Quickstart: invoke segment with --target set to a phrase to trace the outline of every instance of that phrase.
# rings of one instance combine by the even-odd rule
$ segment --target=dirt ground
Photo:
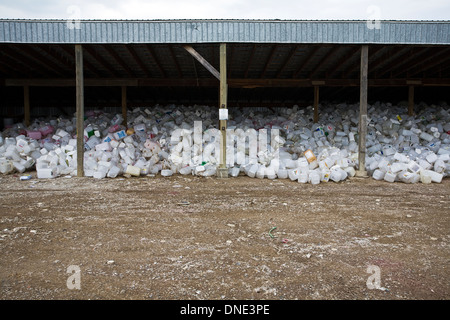
[[[21,182],[18,175],[0,175],[0,300],[73,299],[77,300],[130,299],[246,300],[250,299],[275,300],[387,299],[391,300],[430,299],[446,300],[450,298],[450,179],[446,177],[441,184],[412,184],[379,182],[372,179],[354,178],[340,183],[302,184],[289,180],[270,180],[245,177],[223,179],[186,176],[102,179],[67,177],[45,180],[36,179],[36,173],[32,171],[33,179]],[[73,267],[79,268],[79,273],[72,273]]]

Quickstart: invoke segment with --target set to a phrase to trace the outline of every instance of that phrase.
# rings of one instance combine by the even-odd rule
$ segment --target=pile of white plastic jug
[[[230,109],[227,125],[226,164],[230,176],[246,175],[250,177],[274,179],[288,179],[302,183],[317,184],[330,181],[339,182],[355,175],[358,165],[358,144],[359,106],[344,104],[321,105],[319,122],[313,123],[313,107],[301,108],[296,107],[271,109],[259,108],[240,108]],[[208,176],[214,176],[220,163],[221,133],[218,129],[218,108],[205,106],[156,106],[149,108],[136,108],[127,114],[128,124],[124,126],[121,114],[110,114],[97,110],[85,112],[84,133],[84,175],[100,179],[121,176],[136,176],[155,175],[170,176],[174,174]],[[422,183],[441,182],[444,177],[450,175],[450,107],[444,103],[440,105],[417,105],[417,115],[407,116],[407,107],[378,102],[368,108],[365,169],[372,178],[389,182]],[[5,174],[36,169],[38,178],[52,178],[63,175],[77,175],[77,157],[76,118],[54,118],[37,119],[27,128],[21,123],[14,124],[3,131],[0,137],[0,172]]]

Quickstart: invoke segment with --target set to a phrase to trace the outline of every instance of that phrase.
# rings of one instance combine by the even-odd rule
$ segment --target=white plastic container
[[[420,172],[424,175],[427,175],[431,177],[432,182],[439,183],[441,183],[442,182],[443,174],[441,174],[431,170],[423,170]]]
[[[350,177],[354,177],[356,174],[356,169],[355,171],[354,167],[345,167],[347,168],[343,168],[345,169],[343,170],[347,172],[347,176]]]
[[[319,173],[316,172],[318,171],[311,171],[308,178],[310,183],[314,185],[320,184],[320,177]]]
[[[425,140],[429,142],[431,142],[433,140],[434,136],[429,134],[425,132],[422,132],[419,136],[420,138]]]
[[[432,183],[432,179],[430,174],[428,174],[428,170],[422,170],[420,173],[420,181],[425,184],[430,184]]]
[[[179,171],[180,174],[184,175],[191,174],[192,172],[192,168],[191,166],[188,166],[181,168]]]
[[[438,157],[435,153],[431,153],[427,155],[425,159],[427,159],[425,160],[431,164],[433,164],[438,158]]]
[[[299,170],[297,169],[292,169],[288,170],[288,175],[291,180],[294,181],[298,179]]]
[[[141,169],[139,167],[131,166],[133,165],[128,165],[126,171],[126,173],[131,175],[134,176],[140,176]]]
[[[238,167],[233,167],[232,169],[231,167],[230,174],[232,177],[236,177],[238,176],[240,172],[240,168]]]
[[[444,172],[446,168],[445,162],[442,160],[439,159],[435,161],[434,166],[434,171],[441,174],[444,173]]]
[[[267,178],[272,180],[276,178],[277,176],[274,169],[271,167],[267,167],[265,170],[265,174],[267,177]]]
[[[259,166],[258,164],[257,164],[252,164],[247,174],[250,177],[254,178],[256,175],[257,170],[258,172]]]
[[[328,170],[321,170],[321,182],[328,182],[330,180],[331,172],[331,171],[327,169]]]
[[[387,173],[385,174],[383,179],[388,182],[395,182],[396,176],[396,174],[390,171],[387,171],[389,172],[385,172]]]
[[[120,171],[120,168],[116,166],[112,166],[109,170],[107,174],[107,177],[112,178],[113,178],[117,177]]]
[[[256,177],[260,179],[263,179],[265,175],[265,169],[266,169],[264,165],[260,165],[256,173]]]
[[[14,169],[12,161],[8,160],[0,160],[0,173],[5,174],[11,173]]]
[[[385,172],[382,171],[378,169],[377,169],[373,172],[372,177],[376,180],[383,180],[385,175]]]
[[[56,176],[56,168],[39,168],[41,169],[37,169],[37,177],[38,179],[42,179],[55,178]]]
[[[307,183],[308,181],[308,171],[301,171],[298,176],[298,182],[301,183]]]
[[[330,180],[335,181],[333,182],[337,182],[341,181],[342,177],[341,172],[338,170],[331,170],[330,176]]]
[[[171,176],[173,175],[173,171],[169,169],[163,169],[165,170],[161,170],[161,175],[165,177]]]

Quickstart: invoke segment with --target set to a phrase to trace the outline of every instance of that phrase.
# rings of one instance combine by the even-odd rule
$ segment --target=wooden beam
[[[171,44],[168,44],[169,51],[173,61],[178,73],[178,75],[181,79],[183,76],[183,74],[179,63],[174,52],[173,47]]]
[[[391,78],[395,78],[400,74],[405,73],[406,76],[407,72],[404,71],[406,70],[417,63],[417,60],[422,59],[428,55],[428,49],[430,49],[425,47],[422,47],[418,48],[414,48],[413,50],[414,52],[410,55],[402,60],[397,66],[393,66],[393,67],[390,71],[390,76]],[[380,74],[376,74],[377,78]],[[393,72],[396,71],[398,72]]]
[[[118,78],[85,78],[84,82],[84,86],[112,87],[122,86],[135,87],[141,86],[146,87],[150,86],[155,87],[218,87],[219,83],[216,78],[201,78],[197,79],[193,78],[126,78],[122,79]],[[312,80],[308,79],[251,79],[233,78],[227,80],[228,87],[241,88],[276,87],[296,88],[301,87],[313,87],[317,85],[324,87],[359,87],[360,79],[316,79]],[[405,78],[395,79],[386,78],[382,79],[368,79],[368,87],[405,87],[415,80],[421,83],[412,83],[416,86],[421,86],[450,87],[450,78],[431,78],[409,79]],[[73,78],[53,78],[49,79],[33,78],[10,79],[8,78],[4,80],[4,86],[18,86],[22,87],[26,85],[32,86],[51,87],[72,87],[76,86],[76,80]]]
[[[0,68],[1,70],[4,74],[3,78],[10,76],[17,78],[23,77],[23,76],[27,77],[31,76],[25,71],[24,72],[23,66],[19,66],[16,62],[5,55],[4,55],[2,51],[0,51],[0,62],[2,65]],[[22,67],[23,68],[18,68],[18,67]]]
[[[263,70],[261,75],[260,78],[264,78],[268,68],[272,61],[275,55],[275,53],[278,47],[278,45],[273,45],[270,54],[266,63]]]
[[[227,82],[227,73],[226,50],[226,44],[221,42],[220,47],[220,75],[219,98],[220,102],[219,108],[219,112],[226,110],[228,110],[227,91],[228,91]],[[227,120],[223,118],[219,118],[219,127],[221,134],[220,159],[219,166],[217,170],[217,178],[228,178],[228,170],[226,166],[226,142]]]
[[[150,77],[150,74],[147,68],[140,57],[138,55],[134,49],[132,45],[124,45],[124,47],[133,58],[143,71],[146,75],[148,77]]]
[[[11,46],[12,49],[20,52],[23,54],[28,55],[28,57],[40,64],[45,68],[47,74],[49,70],[50,70],[54,72],[56,74],[61,76],[65,76],[60,70],[61,68],[55,64],[52,60],[49,59],[40,52],[35,46],[31,45],[28,45],[24,46]]]
[[[158,58],[156,54],[153,49],[153,48],[150,44],[146,44],[147,50],[148,48],[149,53],[156,65],[159,71],[164,78],[167,78],[167,74],[166,73],[162,67]]]
[[[256,44],[253,44],[252,50],[250,55],[246,70],[244,76],[245,79],[246,77],[247,79],[248,75],[250,68],[252,62],[256,51]]]
[[[429,69],[425,71],[426,73],[424,74],[428,74],[431,75],[437,73],[441,73],[446,70],[450,68],[450,56],[448,59],[442,60],[442,65],[439,65]],[[440,75],[441,77],[441,74]]]
[[[391,74],[391,77],[394,78],[404,73],[405,75],[409,75],[409,70],[410,70],[425,62],[429,60],[434,59],[434,55],[437,53],[433,53],[433,48],[426,47],[423,49],[427,49],[420,55],[415,57],[415,59],[411,61],[405,66],[404,66],[399,70],[396,72]]]
[[[110,45],[106,45],[102,47],[113,57],[114,61],[118,64],[127,72],[130,77],[134,77],[133,71],[131,69],[123,60],[114,49]]]
[[[127,117],[127,88],[126,86],[122,86],[121,89],[122,110],[122,114],[123,120],[122,124],[126,127],[128,126]]]
[[[77,177],[84,177],[84,147],[85,143],[84,138],[84,99],[83,66],[83,49],[82,45],[77,44],[75,47],[76,75],[76,117],[77,139]]]
[[[426,60],[421,62],[421,66],[412,72],[411,72],[407,75],[412,76],[413,76],[428,69],[430,69],[443,62],[442,59],[446,58],[447,57],[450,50],[450,48],[447,48],[438,53],[436,53],[431,56]],[[425,61],[429,61],[426,64]]]
[[[296,45],[291,50],[288,56],[285,60],[275,76],[275,78],[279,78],[281,74],[292,59],[297,51],[299,47],[300,46]]]
[[[39,64],[32,64],[28,63],[31,62],[28,56],[20,52],[17,52],[9,47],[4,46],[6,47],[2,47],[2,52],[8,56],[13,60],[16,62],[12,65],[18,64],[16,65],[22,65],[26,66],[26,68],[29,75],[33,70],[33,69],[39,74],[43,76],[48,76],[48,71]]]
[[[221,79],[219,71],[218,71],[205,59],[192,47],[188,45],[184,45],[183,48],[189,53],[201,64],[216,78],[219,80]]]
[[[304,61],[294,74],[293,73],[293,78],[297,78],[298,74],[303,70],[305,66],[309,64],[311,60],[320,49],[321,48],[320,46],[316,46],[315,48],[314,46],[310,53],[305,59]]]
[[[95,67],[88,61],[87,61],[84,59],[83,63],[84,67],[95,75],[95,76],[100,77],[100,75],[97,71]],[[68,54],[73,60],[73,64],[75,65],[75,57],[74,53],[72,49],[65,45],[62,45],[58,47]]]
[[[58,61],[61,65],[63,65],[69,70],[73,71],[73,63],[67,59],[67,57],[64,59],[60,52],[58,55],[53,49],[52,51],[53,46],[43,45],[37,45],[38,48],[50,56],[54,61]],[[69,73],[72,74],[72,72]]]
[[[333,68],[329,69],[327,72],[327,78],[331,78],[334,74],[341,66],[347,62],[360,50],[359,46],[358,46],[354,48],[353,48],[336,63]]]
[[[30,101],[29,86],[27,85],[25,86],[24,87],[24,119],[25,125],[26,127],[30,126]]]
[[[319,106],[319,86],[314,86],[314,123],[317,123],[319,119],[319,114],[318,110]]]
[[[349,66],[351,67],[344,72],[342,77],[345,79],[349,77],[352,73],[358,70],[358,67],[360,67],[360,63],[356,63]],[[380,64],[386,62],[386,58],[382,55],[375,61],[371,64],[371,69],[377,68],[376,67]],[[375,49],[371,51],[371,55],[374,56],[380,51],[386,47],[382,46],[378,47],[375,48]],[[388,51],[391,48],[387,47],[388,48]]]
[[[374,76],[372,77],[380,78],[379,73],[385,74],[385,71],[390,69],[394,65],[391,63],[386,66],[384,65],[390,61],[399,62],[397,61],[402,61],[410,48],[408,47],[396,47],[398,46],[388,49],[387,53],[383,55],[379,56],[379,58],[371,63],[371,69],[370,73]]]
[[[83,46],[83,48],[86,52],[88,52],[90,56],[100,64],[107,70],[115,77],[118,77],[118,75],[113,67],[111,67],[109,63],[100,55],[93,50],[89,45]]]
[[[408,115],[410,116],[414,115],[414,86],[410,85],[408,88]]]
[[[227,74],[230,75],[233,69],[233,63],[235,55],[235,46],[230,46],[228,47],[232,50],[229,50],[229,53],[227,61],[227,70],[231,71]]]
[[[330,50],[325,56],[318,64],[310,73],[308,77],[310,79],[312,79],[322,66],[326,64],[330,59],[336,55],[336,51],[340,50],[339,49],[339,47],[335,47],[337,48],[331,48]]]
[[[414,55],[411,51],[413,51],[413,48],[407,47],[403,50],[405,52],[401,54],[395,59],[392,59],[390,63],[387,65],[383,66],[382,70],[376,73],[377,78],[381,78],[386,74],[391,72],[400,66],[410,57]]]
[[[362,45],[361,51],[360,92],[359,128],[358,129],[359,145],[358,160],[359,166],[358,170],[357,175],[361,177],[367,177],[367,172],[365,166],[366,146],[367,124],[367,117],[368,81],[368,45]]]

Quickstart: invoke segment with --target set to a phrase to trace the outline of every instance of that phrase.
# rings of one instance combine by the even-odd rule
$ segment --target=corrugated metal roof
[[[134,43],[216,43],[220,42],[237,43],[291,43],[376,44],[450,44],[450,21],[380,21],[380,29],[370,28],[365,20],[245,20],[80,20],[80,29],[69,28],[70,21],[62,20],[40,20],[2,19],[0,23],[0,43],[69,43],[94,44],[117,43],[123,44]]]

